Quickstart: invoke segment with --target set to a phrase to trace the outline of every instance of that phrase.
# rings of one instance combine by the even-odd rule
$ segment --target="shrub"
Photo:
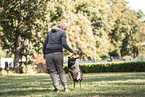
[[[5,76],[10,75],[8,76],[12,75],[16,75],[18,73],[14,72],[14,70],[13,69],[9,69],[9,70],[2,69],[0,73],[2,73],[0,75]]]
[[[0,68],[0,75],[2,75],[2,68]]]
[[[22,65],[22,70],[24,74],[35,74],[39,72],[36,70],[36,66],[38,65],[32,64],[30,65]]]
[[[109,63],[99,63],[89,64],[85,65],[87,64],[82,64],[80,65],[83,71],[83,73],[91,73],[106,72],[145,72],[145,62],[111,62]],[[65,65],[64,69],[66,72],[67,74],[68,70],[67,65],[66,67]]]

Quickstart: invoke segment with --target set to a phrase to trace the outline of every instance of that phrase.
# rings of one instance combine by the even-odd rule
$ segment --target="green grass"
[[[53,92],[53,88],[51,80],[48,74],[40,75],[27,75],[7,76],[1,76],[0,79],[0,97],[21,97],[19,96],[35,97],[39,96],[40,97],[53,97],[57,96],[66,97],[104,97],[120,96],[125,97],[123,96],[134,97],[144,97],[145,95],[145,73],[93,73],[89,74],[83,74],[83,86],[81,90],[78,83],[77,82],[76,87],[74,90],[72,81],[68,78],[68,74],[67,77],[68,81],[68,85],[71,91],[72,92],[66,93],[64,92],[62,87],[60,83],[60,91],[59,93],[55,93]]]

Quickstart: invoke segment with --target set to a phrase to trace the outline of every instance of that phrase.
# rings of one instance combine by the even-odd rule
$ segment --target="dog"
[[[79,60],[80,56],[76,58],[72,57],[73,55],[70,57],[68,57],[68,74],[71,80],[73,80],[74,84],[74,89],[75,87],[76,82],[80,82],[80,88],[82,88],[82,79],[83,81],[82,73],[82,69],[80,67]]]

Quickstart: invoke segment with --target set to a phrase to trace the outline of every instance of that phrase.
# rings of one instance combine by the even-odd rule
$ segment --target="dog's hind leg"
[[[74,84],[74,89],[75,87],[76,82],[74,81],[73,80]]]
[[[80,88],[82,88],[82,80],[80,80]]]

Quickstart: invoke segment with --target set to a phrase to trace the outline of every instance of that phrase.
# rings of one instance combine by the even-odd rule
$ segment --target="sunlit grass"
[[[94,97],[101,96],[99,97],[106,96],[126,96],[131,97],[129,96],[140,97],[144,97],[145,95],[145,73],[93,73],[89,74],[83,74],[83,86],[81,90],[78,82],[76,85],[76,87],[74,90],[72,81],[67,76],[69,88],[70,88],[71,92],[67,93],[64,92],[63,88],[60,83],[60,93],[55,93],[53,92],[53,88],[51,80],[48,74],[40,75],[24,75],[10,76],[6,76],[0,77],[0,97],[6,97],[11,96],[9,97],[30,96],[39,96],[52,97],[56,96],[67,97]]]

